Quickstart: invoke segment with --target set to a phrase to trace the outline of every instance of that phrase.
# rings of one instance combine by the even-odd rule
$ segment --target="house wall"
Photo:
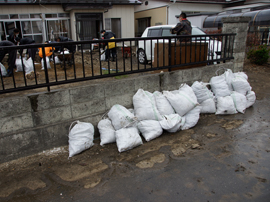
[[[174,3],[169,1],[163,0],[165,1],[148,1],[148,5],[143,4],[141,5],[136,5],[134,10],[135,12],[135,19],[140,18],[147,17],[151,17],[151,26],[153,26],[158,22],[155,17],[159,18],[163,18],[161,22],[164,24],[168,24],[175,25],[179,22],[178,18],[175,17],[178,16],[183,12],[219,12],[223,10],[222,5],[211,4],[185,3]],[[197,17],[193,17],[189,18],[192,24],[201,28],[204,20],[206,16],[195,16]]]
[[[142,18],[151,17],[151,26],[160,25],[166,25],[167,23],[167,7],[160,7],[158,8],[152,9],[145,11],[136,12],[135,15],[135,19]]]
[[[73,10],[69,12],[70,14],[71,37],[75,42],[76,40],[76,24],[75,13],[103,13],[103,24],[105,24],[105,18],[121,18],[121,22],[122,30],[121,30],[123,38],[127,38],[134,37],[135,32],[134,29],[134,5],[114,5],[111,10],[109,8],[108,12],[104,13],[104,10]],[[61,5],[16,5],[12,6],[6,5],[1,5],[0,8],[0,13],[3,14],[10,14],[39,13],[47,14],[48,13],[65,13]]]
[[[200,28],[203,28],[203,23],[205,19],[207,16],[208,15],[202,15],[198,16],[194,16],[188,17],[188,19],[191,23],[191,24]]]
[[[114,5],[113,8],[108,10],[109,11],[103,14],[104,22],[103,22],[105,25],[105,18],[121,18],[121,29],[122,38],[132,38],[135,36],[134,17],[134,5],[129,5],[131,6],[125,5]]]

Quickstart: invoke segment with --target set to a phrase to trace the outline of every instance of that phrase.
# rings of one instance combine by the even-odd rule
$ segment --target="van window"
[[[163,29],[162,32],[162,36],[174,36],[177,34],[171,34],[170,29]]]
[[[160,35],[159,36],[160,29],[149,29],[148,34],[147,36],[150,37],[159,37]]]

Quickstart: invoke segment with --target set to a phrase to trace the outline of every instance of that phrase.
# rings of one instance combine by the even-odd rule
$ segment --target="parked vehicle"
[[[138,42],[137,57],[140,64],[145,64],[152,60],[153,62],[154,58],[154,50],[156,42],[161,43],[168,43],[169,41],[168,39],[160,39],[156,40],[152,39],[152,40],[148,39],[150,40],[141,40]],[[197,41],[199,45],[199,43],[208,43],[208,55],[207,60],[212,60],[219,59],[221,54],[222,43],[219,41],[212,39],[209,38],[211,37],[201,37],[197,36],[199,37],[192,37],[192,41]],[[170,29],[174,27],[176,25],[157,25],[159,26],[154,26],[146,28],[141,37],[143,38],[148,37],[161,37],[172,36],[176,36],[176,34],[171,34]],[[206,33],[204,32],[199,28],[195,26],[192,26],[192,35],[206,35]],[[174,42],[175,42],[175,38],[170,41]],[[151,49],[151,40],[152,42],[152,52]]]

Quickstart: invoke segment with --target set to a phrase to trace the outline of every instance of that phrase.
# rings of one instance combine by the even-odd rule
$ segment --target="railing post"
[[[47,66],[46,56],[45,52],[45,48],[43,45],[42,50],[43,60],[44,66],[44,70],[45,74],[46,84],[48,84],[47,88],[48,92],[50,92],[49,79],[48,71]]]
[[[245,57],[246,43],[248,27],[251,17],[246,17],[240,16],[242,17],[230,17],[222,18],[223,25],[222,32],[223,33],[236,33],[235,40],[234,39],[233,49],[234,65],[233,70],[234,72],[243,71],[243,68]]]
[[[168,71],[171,72],[171,38],[169,38],[169,45],[168,49],[169,49],[168,53],[169,55],[168,54],[169,62],[169,66]],[[175,40],[177,40],[176,38]]]

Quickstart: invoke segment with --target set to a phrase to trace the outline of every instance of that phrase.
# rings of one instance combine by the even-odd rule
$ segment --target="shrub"
[[[258,48],[252,48],[247,54],[247,58],[251,61],[249,62],[254,63],[258,65],[262,65],[266,63],[267,63],[269,56],[269,51],[270,51],[267,47],[266,45],[262,45],[258,46]]]

